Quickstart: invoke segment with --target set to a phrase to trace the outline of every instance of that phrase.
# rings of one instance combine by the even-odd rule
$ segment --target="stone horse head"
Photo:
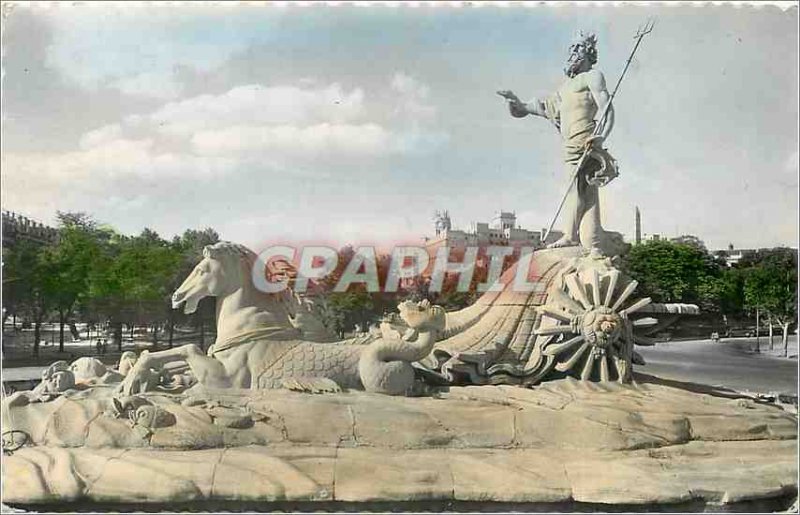
[[[229,242],[220,242],[215,244],[206,246],[203,250],[203,258],[172,295],[172,305],[175,310],[184,303],[184,311],[187,315],[196,311],[199,301],[206,297],[224,298],[240,290],[255,291],[251,279],[252,267],[256,260],[255,254],[247,248],[241,245]]]
[[[257,256],[249,248],[230,242],[221,242],[204,247],[203,258],[172,295],[172,305],[175,310],[184,304],[184,313],[190,314],[196,311],[200,300],[206,297],[217,297],[217,334],[269,327],[281,327],[298,329],[306,337],[319,341],[330,339],[326,328],[304,311],[302,303],[290,288],[276,293],[265,293],[255,287],[252,280],[253,268],[257,262]]]

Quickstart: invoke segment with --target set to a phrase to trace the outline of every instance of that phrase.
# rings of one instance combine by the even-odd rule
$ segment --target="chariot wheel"
[[[562,285],[553,285],[548,295],[546,303],[538,308],[542,318],[535,334],[551,337],[542,350],[542,355],[554,357],[554,369],[587,381],[610,381],[629,382],[631,375],[631,362],[635,361],[633,347],[634,343],[649,344],[644,338],[635,336],[633,332],[634,325],[645,325],[630,320],[628,316],[651,303],[650,297],[632,301],[631,297],[638,285],[637,281],[630,281],[624,287],[620,284],[621,273],[615,269],[602,273],[594,268],[581,273],[575,272],[564,275]]]

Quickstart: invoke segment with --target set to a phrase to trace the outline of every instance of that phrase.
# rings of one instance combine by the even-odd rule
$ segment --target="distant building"
[[[11,211],[2,210],[2,245],[6,248],[13,246],[18,241],[25,240],[40,244],[45,244],[54,243],[58,238],[58,230],[22,215]]]
[[[755,254],[758,249],[736,249],[732,243],[730,243],[727,249],[713,251],[712,254],[725,260],[725,263],[729,266],[737,265],[745,256]]]
[[[436,236],[426,240],[426,246],[429,250],[434,252],[440,247],[446,246],[452,249],[465,249],[469,247],[508,246],[518,249],[526,247],[540,248],[561,238],[563,233],[555,230],[546,236],[546,241],[542,241],[542,235],[547,230],[535,231],[517,227],[516,216],[514,212],[502,211],[498,212],[491,222],[473,222],[468,230],[453,229],[448,211],[441,212],[437,211],[434,218],[436,231]]]
[[[635,208],[635,244],[641,244],[642,239],[641,224],[641,216],[640,211],[638,205]]]
[[[707,248],[705,244],[699,237],[693,235],[687,234],[675,237],[669,239],[671,242],[689,246],[707,253]]]

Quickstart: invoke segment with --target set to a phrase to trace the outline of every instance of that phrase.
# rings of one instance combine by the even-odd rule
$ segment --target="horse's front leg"
[[[154,389],[157,384],[160,369],[167,363],[177,361],[185,361],[198,382],[210,388],[228,388],[232,385],[230,378],[223,364],[215,358],[207,356],[197,345],[190,344],[171,349],[155,352],[143,351],[134,365],[118,388],[123,395],[131,395]]]

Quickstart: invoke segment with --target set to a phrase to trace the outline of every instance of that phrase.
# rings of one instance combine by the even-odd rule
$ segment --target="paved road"
[[[20,381],[40,378],[42,371],[47,367],[39,366],[33,366],[29,367],[5,368],[2,369],[2,378],[3,382]]]
[[[643,373],[669,379],[696,383],[758,393],[781,393],[797,395],[798,387],[797,335],[790,335],[789,355],[795,358],[776,357],[765,352],[758,354],[753,353],[755,339],[744,338],[724,339],[717,344],[707,340],[658,343],[655,347],[637,347],[637,351],[645,358],[647,365],[642,367],[637,366],[636,370]],[[762,349],[766,349],[767,345],[763,337],[761,341]]]
[[[648,363],[645,367],[636,367],[637,371],[662,378],[759,393],[783,393],[797,395],[798,386],[797,338],[793,334],[790,338],[790,355],[794,355],[795,359],[772,356],[766,352],[766,342],[762,339],[763,354],[752,354],[754,339],[740,338],[723,340],[719,343],[713,343],[708,340],[662,342],[653,347],[636,347]],[[3,381],[15,381],[39,378],[44,367],[29,367],[7,368],[2,369]]]

